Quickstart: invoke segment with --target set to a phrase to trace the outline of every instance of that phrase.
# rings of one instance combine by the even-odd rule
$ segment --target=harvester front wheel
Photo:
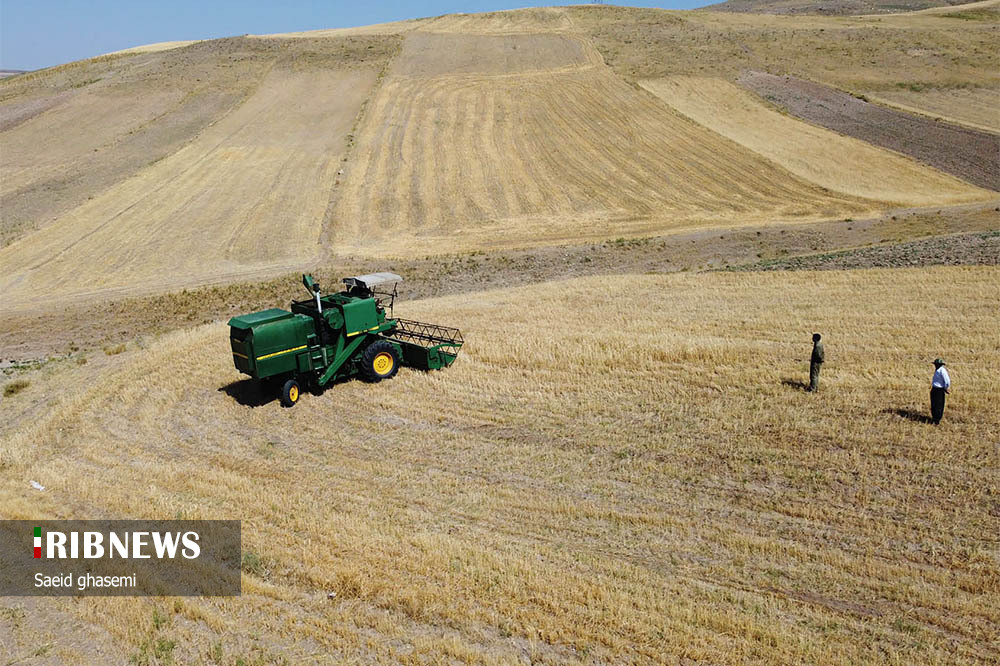
[[[286,407],[293,407],[297,402],[300,395],[300,388],[298,382],[293,379],[289,379],[283,384],[281,395],[281,403]]]
[[[367,381],[376,382],[393,377],[399,370],[399,356],[394,346],[386,341],[377,341],[366,348],[362,358],[362,372]]]

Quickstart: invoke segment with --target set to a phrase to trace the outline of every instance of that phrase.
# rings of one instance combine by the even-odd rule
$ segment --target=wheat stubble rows
[[[477,73],[463,35],[408,35],[398,61],[407,64],[392,68],[370,105],[340,196],[333,233],[335,250],[395,255],[427,253],[480,246],[526,244],[664,230],[684,225],[769,219],[812,218],[872,210],[874,203],[824,190],[670,110],[651,95],[626,84],[590,56],[581,61],[578,41],[557,34],[547,38],[565,43],[564,56],[551,45],[544,60],[532,60],[534,70],[515,60],[520,75],[494,74],[485,40],[494,39],[493,50],[517,53],[516,44],[530,36],[485,37],[474,42],[485,71]],[[434,42],[434,67],[416,67],[410,53],[427,53],[430,36]],[[441,74],[443,53],[462,63],[463,75]]]

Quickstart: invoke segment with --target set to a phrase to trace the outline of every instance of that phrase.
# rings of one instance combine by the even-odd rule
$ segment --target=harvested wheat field
[[[416,32],[406,36],[401,52],[366,111],[329,233],[335,252],[407,256],[490,247],[518,246],[648,233],[693,226],[746,223],[766,219],[812,219],[873,211],[878,203],[826,191],[685,118],[615,77],[579,39],[557,34],[471,36]],[[956,183],[952,186],[973,199],[977,193]]]
[[[2,446],[2,503],[9,517],[95,515],[242,517],[245,550],[256,554],[239,599],[37,601],[33,608],[98,635],[121,658],[141,653],[144,642],[175,641],[174,660],[192,663],[219,643],[227,661],[329,661],[609,663],[991,663],[997,654],[1000,588],[995,537],[1000,346],[996,337],[997,268],[957,268],[849,272],[724,274],[590,278],[409,304],[406,315],[463,326],[469,344],[454,367],[433,375],[409,370],[385,384],[342,383],[285,411],[234,373],[221,324],[180,332],[96,366],[59,370],[16,396]],[[938,429],[923,422],[933,355],[948,357],[955,385],[946,420]],[[828,357],[820,395],[801,391],[810,332],[825,331]],[[18,649],[48,638],[46,627],[0,619]],[[61,659],[87,659],[83,648],[54,652]],[[28,478],[40,480],[50,490],[29,495]]]
[[[273,72],[262,84],[256,95],[178,152],[98,196],[38,232],[0,250],[6,274],[0,284],[14,305],[21,298],[33,299],[51,280],[88,289],[158,283],[166,269],[193,282],[228,275],[235,276],[261,268],[286,269],[307,262],[318,253],[319,227],[344,146],[344,137],[375,74],[302,74]]]
[[[180,132],[174,117],[161,110],[193,96],[180,90],[169,96],[136,97],[134,91],[155,86],[161,78],[143,79],[132,73],[131,95],[137,109],[125,106],[115,124],[98,133],[68,131],[80,118],[104,118],[100,111],[119,101],[102,90],[90,95],[78,95],[0,135],[3,147],[5,211],[43,198],[55,178],[64,178],[72,188],[83,182],[89,195],[53,220],[35,223],[41,228],[0,249],[0,285],[8,307],[33,303],[54,279],[65,285],[64,298],[126,290],[189,286],[236,276],[279,272],[303,265],[319,255],[322,223],[354,121],[391,48],[375,37],[360,42],[244,39],[220,45],[199,58],[186,52],[210,49],[206,43],[143,58],[195,58],[190,68],[207,67],[217,87],[235,78],[246,95],[228,109],[212,102]],[[132,141],[133,133],[166,135],[171,153],[154,156],[153,162],[130,165],[128,159],[148,159],[148,141]],[[49,130],[80,137],[51,151],[39,151],[31,144]],[[90,154],[109,153],[99,165]],[[371,64],[354,61],[357,54],[369,57]],[[142,125],[156,115],[152,128]],[[243,75],[229,71],[238,65]],[[106,173],[100,182],[88,182]]]
[[[1000,320],[1000,216],[992,94],[999,88],[996,4],[876,16],[797,15],[817,8],[801,0],[776,0],[768,8],[795,15],[578,6],[439,16],[368,26],[150,45],[0,80],[0,514],[1,519],[241,519],[241,597],[0,597],[0,666],[359,664],[950,664],[982,666],[1000,661]],[[308,377],[302,365],[263,384],[237,372],[227,319],[304,298],[299,275],[311,271],[328,295],[345,276],[376,271],[403,274],[395,316],[460,328],[465,342],[455,364],[437,373],[404,368],[390,381],[340,380],[282,406],[277,389]],[[947,359],[953,384],[942,424],[930,423],[928,389],[937,356]],[[812,332],[822,331],[827,355],[818,394],[807,392]],[[328,358],[307,343],[258,351],[245,360]],[[317,332],[385,346],[369,324],[349,329]],[[938,0],[901,0],[908,8],[938,5]]]
[[[842,18],[573,7],[444,16],[357,28],[213,40],[121,52],[20,76],[0,83],[0,243],[0,282],[4,310],[30,310],[42,304],[141,295],[239,279],[261,279],[341,257],[401,258],[668,234],[682,230],[867,217],[901,206],[941,206],[993,197],[890,152],[775,116],[740,93],[725,118],[709,120],[707,110],[744,70],[793,73],[842,87],[891,92],[921,77],[927,86],[993,90],[997,84],[989,20],[965,21],[937,14]],[[710,100],[688,87],[681,100],[659,98],[633,82],[679,76],[709,81]],[[956,174],[991,188],[989,164]],[[837,145],[846,158],[815,157],[823,145]],[[939,141],[945,163],[963,157]],[[43,288],[55,280],[64,286],[57,294]]]

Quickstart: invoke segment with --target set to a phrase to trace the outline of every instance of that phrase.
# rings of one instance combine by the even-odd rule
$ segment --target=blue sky
[[[429,0],[422,2],[344,2],[332,0],[288,0],[284,2],[256,2],[252,0],[160,0],[155,2],[112,0],[0,0],[0,69],[38,69],[139,45],[164,41],[205,39],[253,33],[257,34],[355,26],[456,12],[478,12],[538,5],[500,0]],[[670,0],[655,2],[634,1],[620,4],[681,9],[703,6],[717,0]]]

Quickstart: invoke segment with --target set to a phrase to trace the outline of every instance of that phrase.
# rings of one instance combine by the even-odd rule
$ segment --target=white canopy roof
[[[348,287],[361,286],[369,289],[378,285],[393,282],[399,282],[404,279],[397,274],[386,272],[375,273],[345,278],[342,280]]]

